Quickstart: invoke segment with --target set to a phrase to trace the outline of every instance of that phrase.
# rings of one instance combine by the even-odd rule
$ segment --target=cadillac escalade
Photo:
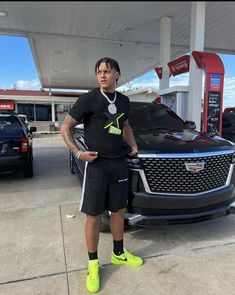
[[[186,223],[206,220],[234,213],[235,207],[233,203],[235,198],[235,172],[234,168],[235,158],[235,147],[233,143],[215,134],[203,133],[195,130],[195,123],[191,121],[184,121],[168,107],[162,104],[143,102],[131,102],[129,122],[132,127],[139,150],[137,157],[127,157],[129,169],[129,189],[128,206],[125,220],[128,225],[141,225],[145,226],[160,222],[175,223]],[[82,182],[85,163],[77,159],[70,152],[70,168],[72,173],[76,173]],[[86,150],[83,128],[74,128],[74,137],[80,149]],[[103,225],[107,224],[109,215],[106,211],[102,219]]]

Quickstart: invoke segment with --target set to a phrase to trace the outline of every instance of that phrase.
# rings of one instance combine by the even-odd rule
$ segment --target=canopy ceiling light
[[[3,11],[0,11],[0,17],[6,17],[8,15],[7,12]]]

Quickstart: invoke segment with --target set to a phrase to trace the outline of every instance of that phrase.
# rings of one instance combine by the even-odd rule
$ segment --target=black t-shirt
[[[107,100],[102,94],[98,88],[88,93],[82,94],[68,113],[76,120],[84,123],[84,136],[85,142],[89,150],[96,151],[98,152],[98,156],[113,158],[122,156],[128,154],[128,149],[125,143],[124,143],[122,134],[124,121],[128,119],[130,101],[128,97],[118,92],[116,92],[117,97],[115,103],[117,110],[117,114],[110,114],[108,111],[109,102]],[[110,94],[106,93],[112,102]]]

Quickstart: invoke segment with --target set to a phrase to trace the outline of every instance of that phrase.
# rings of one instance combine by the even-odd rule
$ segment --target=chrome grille
[[[232,158],[232,154],[225,154],[223,155],[216,155],[203,157],[181,158],[148,158],[142,157],[142,162],[146,178],[151,192],[156,193],[169,193],[192,194],[215,189],[226,184],[227,179]],[[206,162],[203,170],[196,173],[193,173],[186,170],[185,162],[190,163]]]

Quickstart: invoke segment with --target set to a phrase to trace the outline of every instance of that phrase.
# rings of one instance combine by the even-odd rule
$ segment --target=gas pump
[[[161,102],[167,106],[171,109],[181,118],[185,121],[186,119],[187,121],[188,98],[189,88],[188,86],[175,86],[160,90],[159,89],[159,94],[161,97]]]
[[[204,99],[203,122],[203,131],[206,132],[218,133],[220,136],[222,133],[222,123],[223,101],[223,96],[224,74],[224,67],[222,61],[218,55],[214,53],[194,51],[193,50],[192,54],[199,69],[203,69],[205,73],[205,82]]]

